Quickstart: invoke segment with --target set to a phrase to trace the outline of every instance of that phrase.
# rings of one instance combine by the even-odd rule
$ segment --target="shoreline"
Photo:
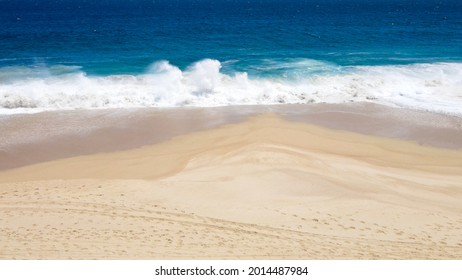
[[[233,122],[174,136],[157,143],[124,150],[95,153],[46,161],[0,172],[0,221],[0,259],[458,259],[462,258],[462,205],[462,150],[438,148],[396,138],[389,138],[333,129],[289,119],[298,115],[272,106],[271,111],[253,115],[253,111],[235,111]],[[197,121],[183,115],[179,122],[191,121],[189,126],[179,126],[176,131],[192,127]],[[230,120],[230,115],[220,111],[215,121]],[[195,110],[196,115],[207,119],[217,115]],[[437,122],[450,130],[453,123],[446,119],[447,123]],[[310,117],[320,116],[313,108]],[[95,133],[90,133],[86,137],[94,137]]]
[[[0,130],[4,132],[0,137],[0,171],[47,161],[82,155],[127,150],[163,142],[176,136],[192,132],[216,128],[228,124],[240,122],[251,116],[271,112],[275,113],[288,120],[307,123],[336,130],[348,131],[368,135],[407,140],[430,146],[455,150],[462,149],[462,118],[441,114],[382,106],[370,103],[357,103],[353,104],[333,104],[250,106],[238,106],[203,108],[163,108],[86,110],[47,112],[28,115],[18,115],[0,116]]]

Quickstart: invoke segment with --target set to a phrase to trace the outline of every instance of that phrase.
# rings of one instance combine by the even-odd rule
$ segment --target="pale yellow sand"
[[[362,259],[367,258],[396,259],[462,259],[462,151],[420,146],[414,143],[331,130],[305,124],[283,121],[275,115],[265,114],[241,123],[176,137],[166,142],[133,150],[68,158],[0,172],[0,258],[65,259],[69,258],[90,259],[186,258],[203,259],[213,258],[262,259]]]

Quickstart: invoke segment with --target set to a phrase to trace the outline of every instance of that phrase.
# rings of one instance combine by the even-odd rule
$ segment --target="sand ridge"
[[[134,258],[139,259],[156,258],[327,259],[337,258],[434,259],[462,259],[462,151],[435,148],[395,139],[389,139],[327,129],[312,125],[287,121],[274,114],[264,114],[240,123],[178,136],[166,142],[127,151],[94,154],[42,163],[0,172],[0,205],[1,209],[0,258],[103,258]]]
[[[173,174],[184,168],[185,164],[199,155],[205,157],[209,154],[223,154],[250,145],[268,144],[273,143],[288,147],[308,150],[328,154],[335,154],[390,167],[403,167],[428,171],[434,171],[452,174],[460,174],[462,163],[462,151],[429,147],[394,139],[387,139],[348,132],[331,130],[312,125],[285,121],[270,112],[250,119],[244,124],[235,124],[225,125],[219,128],[187,134],[175,137],[171,140],[155,145],[125,151],[76,157],[37,164],[3,172],[0,181],[11,180],[23,180],[93,178],[139,179],[150,179]]]

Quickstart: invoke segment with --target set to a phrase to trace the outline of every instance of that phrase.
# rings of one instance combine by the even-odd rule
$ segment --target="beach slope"
[[[283,119],[276,114],[264,113],[241,122],[184,134],[163,142],[123,151],[97,153],[43,162],[0,172],[0,259],[294,259],[462,259],[462,151],[420,145],[414,142],[341,131]]]

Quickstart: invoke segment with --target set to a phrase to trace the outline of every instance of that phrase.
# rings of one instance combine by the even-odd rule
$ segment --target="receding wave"
[[[438,63],[403,65],[373,66],[340,66],[316,60],[302,60],[280,63],[269,61],[249,68],[246,72],[223,70],[219,60],[205,59],[197,62],[182,70],[166,61],[155,62],[143,74],[129,75],[91,76],[74,66],[30,67],[8,67],[0,68],[0,113],[29,112],[69,109],[152,107],[206,106],[306,103],[337,103],[369,101],[392,106],[407,107],[453,114],[462,114],[462,63]],[[270,71],[274,75],[267,75]]]

